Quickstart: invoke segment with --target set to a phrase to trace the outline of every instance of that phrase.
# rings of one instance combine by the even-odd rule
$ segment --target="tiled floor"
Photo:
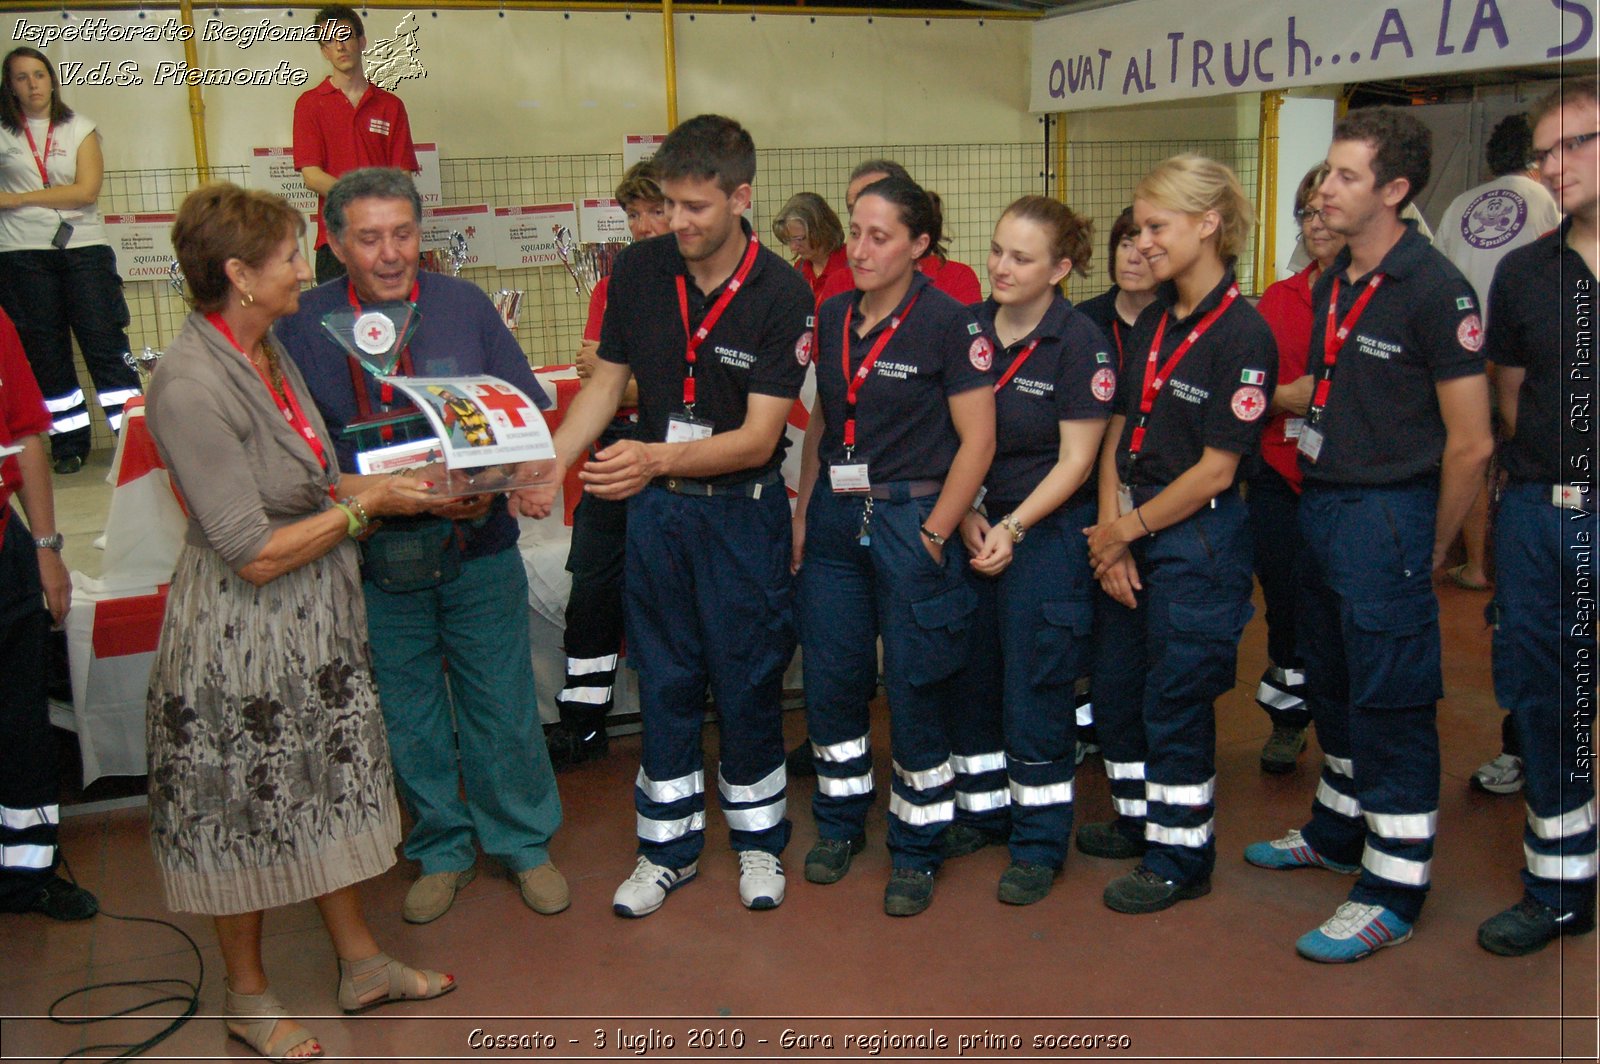
[[[291,1010],[314,1028],[332,1058],[402,1060],[557,1059],[581,1056],[763,1059],[867,1056],[873,1034],[917,1038],[881,1048],[881,1056],[917,1060],[954,1056],[965,1034],[967,1058],[1146,1059],[1596,1059],[1596,936],[1590,934],[1518,960],[1493,957],[1474,944],[1477,923],[1518,898],[1522,800],[1470,792],[1466,778],[1498,741],[1480,594],[1442,587],[1448,700],[1440,706],[1444,774],[1433,894],[1412,942],[1352,967],[1321,967],[1295,957],[1292,940],[1332,912],[1350,881],[1326,872],[1269,873],[1244,864],[1241,847],[1302,822],[1316,778],[1314,747],[1290,777],[1263,777],[1256,756],[1269,725],[1248,695],[1264,659],[1262,622],[1252,622],[1239,657],[1240,684],[1218,704],[1218,865],[1212,895],[1154,916],[1124,917],[1102,907],[1100,890],[1124,865],[1074,854],[1050,898],[1031,908],[1002,907],[993,894],[1006,855],[993,848],[945,866],[931,910],[912,920],[890,920],[880,909],[889,858],[882,846],[888,736],[876,734],[880,801],[871,821],[872,844],[840,885],[806,885],[797,867],[812,838],[809,781],[791,782],[790,895],[778,911],[751,914],[737,902],[737,869],[714,811],[700,875],[647,920],[621,921],[610,912],[610,893],[630,869],[637,737],[614,741],[611,758],[560,777],[567,820],[552,854],[573,885],[573,908],[553,918],[534,915],[488,861],[448,915],[425,928],[403,924],[397,910],[415,869],[405,861],[364,888],[370,915],[382,942],[396,956],[455,972],[462,989],[440,1002],[403,1004],[358,1018],[336,1017],[334,956],[309,903],[270,914],[266,955],[275,986]],[[60,993],[91,982],[195,976],[194,956],[170,929],[102,918],[67,926],[33,916],[0,918],[0,1015],[38,1017]],[[71,867],[111,913],[170,919],[198,941],[206,968],[199,1015],[214,1018],[221,1004],[221,965],[207,920],[166,914],[139,809],[68,818],[62,836]],[[124,1020],[85,1030],[28,1018],[3,1021],[0,1053],[56,1057],[84,1044],[139,1040],[162,1024]],[[248,1057],[213,1018],[196,1018],[145,1059]],[[1109,816],[1103,770],[1092,758],[1079,774],[1079,820]],[[87,549],[93,505],[68,503],[62,526]],[[71,1011],[110,1011],[136,999],[124,991],[97,991]],[[1130,1045],[1067,1049],[1046,1039],[1097,1035],[1128,1036]],[[536,1048],[477,1049],[486,1034]],[[811,1049],[785,1047],[783,1030],[814,1039]],[[791,712],[785,725],[796,738],[803,720]],[[717,736],[707,728],[708,765]],[[921,1048],[941,1036],[948,1048]]]

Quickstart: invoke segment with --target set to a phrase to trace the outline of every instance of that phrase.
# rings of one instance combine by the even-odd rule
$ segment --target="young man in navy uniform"
[[[1482,923],[1477,938],[1485,950],[1510,957],[1535,952],[1560,935],[1592,931],[1598,866],[1593,758],[1594,686],[1593,559],[1598,537],[1594,488],[1596,441],[1593,417],[1596,277],[1600,238],[1597,216],[1600,110],[1595,78],[1568,83],[1534,107],[1533,159],[1568,217],[1563,226],[1501,260],[1491,288],[1487,357],[1497,366],[1496,387],[1507,432],[1503,463],[1509,478],[1497,517],[1493,660],[1496,697],[1508,709],[1523,752],[1528,813],[1523,833],[1526,866],[1522,901]]]
[[[1297,940],[1300,955],[1321,962],[1350,962],[1409,938],[1428,890],[1437,812],[1440,764],[1435,703],[1443,696],[1438,609],[1431,578],[1459,530],[1492,452],[1480,311],[1469,282],[1398,214],[1426,184],[1431,166],[1430,133],[1404,110],[1354,110],[1335,126],[1322,193],[1324,223],[1347,238],[1347,247],[1314,287],[1310,367],[1316,383],[1298,450],[1306,481],[1300,509],[1306,552],[1297,630],[1305,631],[1309,700],[1325,760],[1309,823],[1281,839],[1247,847],[1246,860],[1272,870],[1317,867],[1360,876],[1348,899],[1327,922]]]
[[[695,875],[704,840],[705,805],[700,733],[708,684],[717,706],[721,736],[718,788],[733,847],[740,857],[740,900],[751,909],[773,909],[785,896],[780,855],[790,836],[780,712],[781,681],[794,650],[790,511],[780,467],[786,445],[784,426],[810,360],[812,293],[800,274],[756,242],[743,214],[750,204],[755,165],[754,142],[738,122],[704,114],[680,124],[654,157],[675,240],[648,240],[625,249],[614,266],[596,366],[555,436],[558,458],[568,468],[606,427],[620,403],[631,371],[639,392],[639,434],[602,449],[581,474],[586,490],[603,499],[629,499],[624,591],[628,649],[639,676],[644,750],[635,790],[639,855],[634,872],[617,890],[613,907],[620,916],[640,917],[659,909],[667,893]]]

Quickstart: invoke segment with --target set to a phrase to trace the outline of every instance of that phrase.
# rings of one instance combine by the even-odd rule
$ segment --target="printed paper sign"
[[[580,243],[603,243],[609,241],[626,241],[630,239],[625,211],[616,200],[604,197],[586,197],[581,202],[578,237]]]
[[[176,215],[171,213],[105,215],[104,222],[108,240],[115,253],[119,275],[124,281],[168,281],[172,262],[175,256],[171,239],[171,229]]]
[[[424,208],[421,241],[422,250],[446,251],[450,246],[450,233],[461,232],[467,241],[467,256],[463,266],[469,268],[489,266],[494,257],[492,224],[493,220],[490,208],[485,204]]]
[[[299,172],[294,165],[292,147],[257,147],[252,149],[250,179],[252,188],[280,195],[299,211],[309,217],[314,216],[317,210],[317,196],[304,185]]]
[[[575,232],[578,224],[574,203],[563,203],[494,208],[494,221],[496,257],[494,262],[501,270],[561,265],[555,246],[555,229],[559,226]]]
[[[625,171],[639,162],[652,158],[665,138],[666,134],[629,134],[624,137],[623,162]]]
[[[413,146],[421,169],[414,178],[424,208],[440,206],[442,203],[440,161],[437,145],[433,143],[418,143]]]

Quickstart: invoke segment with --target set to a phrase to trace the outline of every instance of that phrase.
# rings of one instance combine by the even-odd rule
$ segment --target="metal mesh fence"
[[[758,234],[771,245],[770,221],[788,197],[798,191],[816,191],[842,212],[844,192],[852,169],[862,160],[880,157],[898,160],[926,187],[938,192],[943,200],[950,257],[971,265],[982,277],[990,231],[1001,210],[1016,197],[1054,188],[1042,142],[950,145],[872,145],[759,151],[753,220]],[[1094,221],[1096,252],[1089,279],[1072,278],[1068,294],[1076,300],[1100,293],[1108,284],[1103,240],[1139,178],[1159,160],[1182,151],[1198,151],[1231,165],[1253,197],[1258,167],[1258,144],[1253,140],[1169,141],[1068,142],[1067,149],[1067,202]],[[622,176],[622,157],[610,154],[440,160],[443,202],[499,206],[570,201],[589,195],[608,195]],[[507,287],[525,291],[517,335],[534,366],[568,362],[577,348],[588,306],[563,267],[514,269],[471,268],[462,275],[490,292]],[[162,170],[110,171],[105,176],[99,205],[105,214],[173,211],[200,179],[192,167]],[[164,281],[136,281],[124,287],[132,318],[128,336],[133,349],[162,348],[179,329],[188,309]],[[248,184],[246,166],[212,167],[212,178]],[[1241,283],[1248,291],[1253,273],[1253,250],[1247,249],[1238,268]],[[96,415],[95,446],[109,446],[112,438]],[[79,360],[79,378],[89,380]]]
[[[1113,223],[1124,207],[1130,205],[1132,192],[1139,180],[1159,162],[1175,154],[1190,152],[1206,155],[1233,168],[1253,203],[1255,198],[1259,152],[1256,140],[1222,140],[1186,141],[1067,142],[1067,204],[1094,222],[1095,252],[1088,279],[1073,275],[1067,291],[1075,302],[1101,293],[1111,284],[1105,246]],[[1247,246],[1235,268],[1242,292],[1249,295],[1254,293],[1254,243]]]

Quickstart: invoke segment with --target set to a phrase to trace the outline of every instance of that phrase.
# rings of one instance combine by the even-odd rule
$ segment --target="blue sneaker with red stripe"
[[[1348,901],[1341,904],[1333,916],[1320,927],[1303,935],[1296,943],[1297,952],[1308,959],[1323,963],[1348,963],[1362,959],[1385,947],[1401,944],[1411,937],[1412,925],[1393,912],[1381,906]]]
[[[1313,867],[1327,869],[1341,874],[1352,875],[1359,872],[1359,866],[1331,860],[1316,851],[1307,843],[1298,829],[1291,829],[1282,839],[1253,843],[1244,850],[1244,858],[1255,866],[1276,870],[1288,870]]]

